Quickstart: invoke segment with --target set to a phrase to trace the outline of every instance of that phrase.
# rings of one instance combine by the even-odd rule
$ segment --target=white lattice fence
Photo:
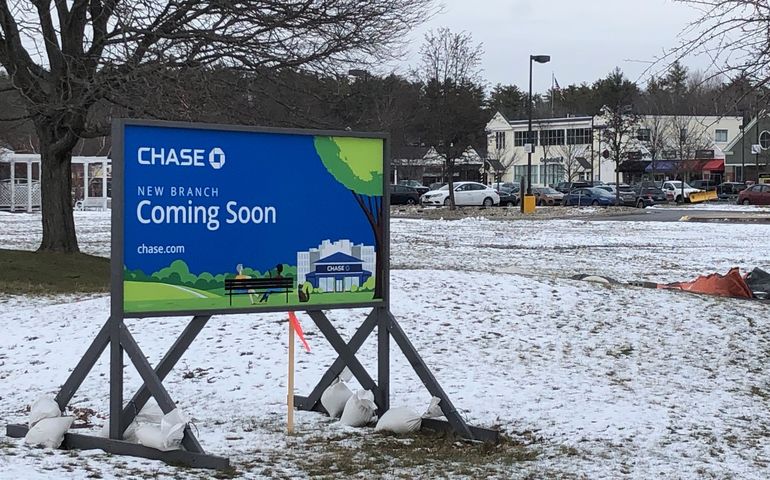
[[[9,181],[0,182],[0,208],[5,209],[11,209],[13,203],[13,210],[27,210],[29,198],[28,197],[28,184],[16,184],[13,190],[14,201],[11,203],[11,185]],[[36,209],[40,208],[41,202],[41,194],[39,182],[33,182],[31,188],[31,209]]]

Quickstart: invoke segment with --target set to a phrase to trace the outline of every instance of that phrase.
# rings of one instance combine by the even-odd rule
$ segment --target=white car
[[[684,200],[689,201],[690,193],[703,192],[703,190],[695,188],[684,182],[684,198],[682,198],[682,188],[683,186],[681,181],[667,181],[662,184],[661,189],[665,192],[666,196],[669,201],[674,201],[677,203],[683,203]]]
[[[456,205],[486,206],[491,206],[499,204],[500,200],[499,194],[491,187],[475,182],[462,181],[453,183],[455,202]],[[450,203],[448,185],[444,185],[440,189],[430,191],[422,195],[421,199],[421,203],[426,206],[448,206]]]

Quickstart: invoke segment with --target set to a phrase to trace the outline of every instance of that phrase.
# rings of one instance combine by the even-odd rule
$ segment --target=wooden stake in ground
[[[288,410],[287,421],[287,430],[288,434],[294,434],[294,340],[294,322],[290,320],[288,322],[289,327],[288,344],[288,371],[287,394],[287,406]]]

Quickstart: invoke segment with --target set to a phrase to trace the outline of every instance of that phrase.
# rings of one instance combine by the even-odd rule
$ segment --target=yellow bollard
[[[524,195],[523,200],[523,213],[527,214],[531,214],[535,212],[536,208],[536,197],[533,195]]]

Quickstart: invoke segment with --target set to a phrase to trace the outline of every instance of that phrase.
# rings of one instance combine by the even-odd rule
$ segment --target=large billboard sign
[[[387,203],[386,140],[384,136],[346,132],[324,132],[124,120],[114,122],[113,188],[112,313],[129,317],[257,311],[309,310],[380,305],[387,298]]]

